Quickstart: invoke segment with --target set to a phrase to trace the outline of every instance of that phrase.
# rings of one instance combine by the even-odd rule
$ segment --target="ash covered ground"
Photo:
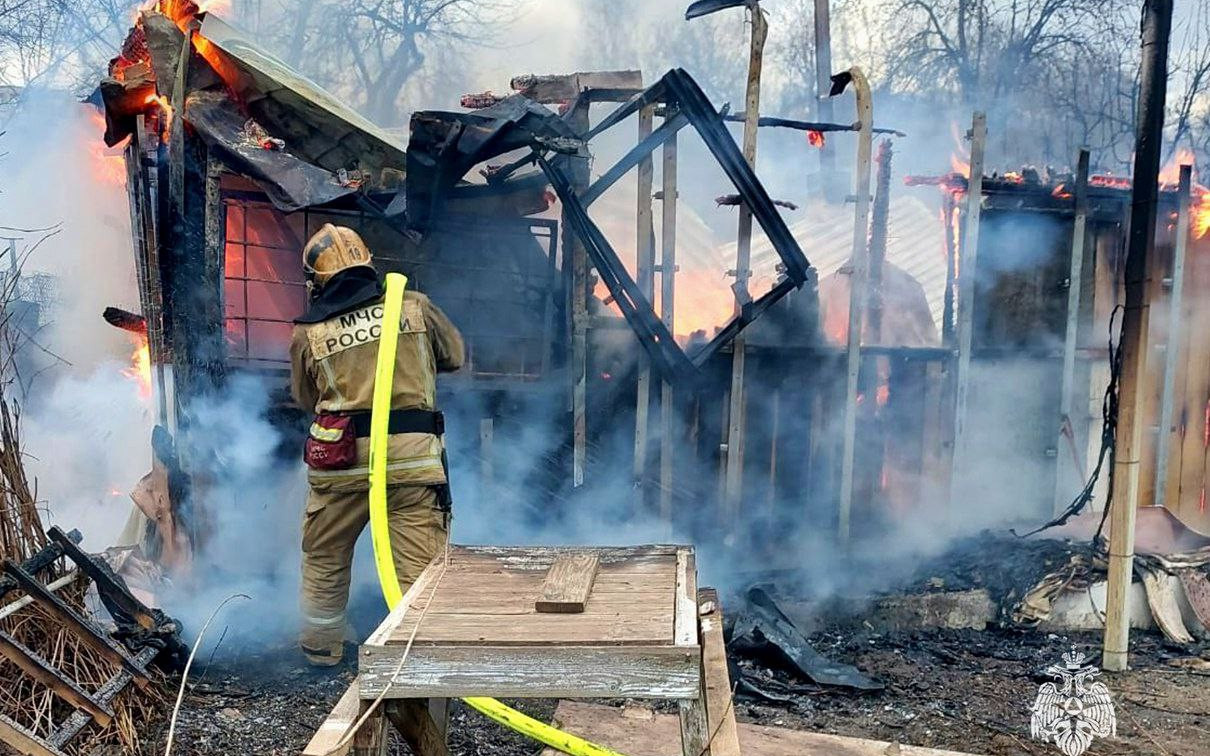
[[[1052,755],[1055,746],[1029,741],[1029,708],[1046,668],[1074,644],[1094,656],[1101,638],[1096,634],[1059,635],[1003,630],[971,631],[931,631],[885,634],[824,631],[809,636],[817,650],[837,660],[849,662],[886,684],[883,691],[859,695],[816,686],[785,671],[772,660],[745,658],[735,660],[746,677],[766,692],[786,699],[776,702],[748,694],[737,695],[736,714],[743,721],[992,755]],[[180,710],[174,754],[252,754],[275,756],[299,753],[354,676],[352,664],[323,673],[304,669],[294,649],[283,649],[263,656],[197,668],[197,679]],[[1094,756],[1202,756],[1210,752],[1210,672],[1173,665],[1173,661],[1192,658],[1190,649],[1167,645],[1159,635],[1137,633],[1133,639],[1132,672],[1104,676],[1118,710],[1118,740],[1096,742],[1088,753]],[[451,753],[463,756],[533,756],[541,747],[459,706],[450,724]],[[549,722],[557,702],[548,700],[509,701],[530,715]],[[166,721],[148,731],[143,750],[148,755],[163,752]],[[391,754],[408,753],[406,746],[395,742]]]

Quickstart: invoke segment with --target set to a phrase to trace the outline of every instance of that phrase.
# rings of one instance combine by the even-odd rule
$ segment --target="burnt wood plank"
[[[64,677],[43,658],[4,631],[0,631],[0,653],[33,679],[51,689],[55,694],[75,707],[88,712],[102,727],[108,726],[115,714],[109,705],[96,700],[73,681]]]
[[[387,717],[410,747],[414,756],[448,756],[449,752],[444,732],[430,714],[428,703],[425,699],[400,699],[386,704]]]
[[[535,611],[547,613],[583,613],[594,583],[599,564],[599,556],[589,553],[580,554],[565,554],[558,557],[547,573],[543,582],[539,598],[535,602]]]
[[[91,716],[84,712],[77,710],[59,728],[48,742],[53,748],[61,748],[73,738],[91,722]],[[108,705],[132,682],[132,675],[122,668],[93,694],[96,699]],[[149,663],[157,654],[160,649],[150,646],[138,652],[134,657],[134,663],[140,668]]]
[[[732,697],[723,632],[723,617],[716,590],[709,588],[704,588],[698,591],[699,619],[702,641],[703,686],[706,702],[707,729],[711,733],[710,756],[740,756],[740,747]]]
[[[149,629],[156,627],[156,621],[150,610],[144,604],[131,594],[127,587],[116,579],[111,571],[99,564],[97,558],[85,552],[74,543],[57,527],[52,527],[48,532],[49,537],[62,549],[64,555],[73,561],[96,584],[97,590],[114,602],[120,609],[130,615],[142,628]]]
[[[147,673],[133,662],[127,653],[116,643],[104,635],[91,623],[82,617],[20,567],[6,560],[3,566],[4,572],[15,580],[22,589],[44,607],[77,633],[81,640],[98,652],[130,673],[134,682],[141,687],[145,687],[149,681]]]
[[[18,753],[30,756],[64,756],[63,752],[52,744],[26,729],[5,715],[0,714],[0,740],[12,748]]]

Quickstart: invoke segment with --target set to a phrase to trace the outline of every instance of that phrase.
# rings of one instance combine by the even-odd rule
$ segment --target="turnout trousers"
[[[335,665],[341,661],[347,623],[346,616],[354,545],[369,521],[368,491],[337,492],[312,489],[309,493],[303,524],[301,601],[302,621],[299,644],[310,663],[323,666]],[[444,546],[448,537],[448,513],[439,509],[436,489],[426,486],[392,486],[387,491],[388,519],[393,557],[401,590],[406,592],[433,558]]]

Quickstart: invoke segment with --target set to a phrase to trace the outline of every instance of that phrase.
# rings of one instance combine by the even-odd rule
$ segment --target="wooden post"
[[[1068,506],[1085,473],[1068,454],[1076,446],[1073,417],[1074,411],[1075,363],[1078,340],[1084,253],[1087,237],[1087,195],[1090,153],[1086,147],[1079,152],[1076,182],[1074,189],[1074,214],[1070,263],[1069,267],[1066,318],[1059,413],[1059,430],[1056,441],[1057,450],[1054,501],[1056,515]]]
[[[984,161],[987,133],[985,112],[975,111],[971,132],[971,155],[964,226],[959,245],[957,285],[957,363],[954,380],[953,462],[951,467],[950,506],[951,515],[957,511],[960,492],[954,482],[967,470],[965,438],[967,395],[969,385],[973,331],[973,314],[975,299]]]
[[[1124,278],[1125,292],[1121,339],[1122,361],[1119,390],[1114,477],[1115,500],[1111,501],[1107,607],[1102,666],[1109,671],[1124,671],[1128,666],[1129,614],[1127,599],[1133,572],[1134,538],[1142,428],[1137,411],[1141,388],[1139,384],[1146,363],[1149,311],[1147,296],[1148,259],[1153,252],[1166,90],[1168,48],[1173,8],[1172,0],[1148,0],[1144,3],[1142,25],[1142,63],[1140,71],[1140,101],[1131,202],[1130,228]]]
[[[728,411],[724,497],[725,523],[732,524],[738,520],[742,493],[745,435],[745,374],[746,338],[742,332],[733,341],[733,360]],[[767,35],[768,25],[763,10],[755,2],[751,7],[752,29],[746,98],[743,143],[743,156],[750,166],[755,167],[759,113],[761,74],[764,47]],[[735,311],[737,316],[751,300],[749,290],[752,213],[747,204],[741,204],[739,210],[737,249],[734,290],[736,303]]]
[[[654,279],[655,257],[652,207],[653,159],[648,153],[637,165],[636,251],[636,282],[649,302],[654,302]],[[634,450],[634,481],[640,491],[640,498],[646,499],[649,431],[649,413],[652,391],[652,374],[649,357],[640,351],[637,385]],[[638,141],[642,142],[653,130],[654,105],[649,105],[640,109],[638,116]]]
[[[948,347],[953,346],[955,341],[954,324],[954,301],[957,267],[957,249],[955,213],[957,207],[953,194],[947,190],[943,195],[942,202],[944,245],[946,256],[946,272],[945,289],[943,295],[943,315],[940,327],[942,344]]]
[[[1179,169],[1178,214],[1175,232],[1175,244],[1169,298],[1168,331],[1165,355],[1157,447],[1156,475],[1154,501],[1154,506],[1166,506],[1168,470],[1172,438],[1177,422],[1174,412],[1176,388],[1176,376],[1182,340],[1182,321],[1185,261],[1190,233],[1192,165],[1181,165]]]
[[[883,269],[886,255],[889,221],[889,211],[893,150],[891,141],[887,139],[881,142],[875,159],[877,167],[875,183],[876,187],[871,214],[869,253],[869,284],[867,294],[869,331],[875,344],[882,344],[882,323],[884,304],[884,297],[882,289]]]
[[[829,95],[831,84],[830,78],[832,66],[830,38],[830,0],[814,0],[814,14],[816,99],[818,120],[831,123],[834,119],[833,103]],[[825,199],[830,202],[839,202],[839,192],[837,188],[836,163],[833,145],[826,141],[820,148],[821,183]]]
[[[660,278],[661,286],[660,309],[661,318],[671,333],[675,333],[675,302],[677,187],[677,139],[675,135],[662,146],[662,213]],[[675,399],[672,385],[665,381],[662,385],[661,402],[660,499],[660,518],[670,536],[673,514],[672,497],[674,480],[675,448],[674,430],[675,426]]]
[[[572,363],[571,367],[572,391],[573,450],[573,488],[584,485],[587,443],[586,409],[588,304],[589,291],[587,253],[565,214],[562,220],[564,255],[570,257],[572,274],[569,290],[572,325]],[[586,101],[579,101],[568,122],[577,134],[587,133],[589,126],[589,107]],[[587,159],[576,159],[572,161],[572,183],[575,190],[580,193],[587,187],[589,177]]]
[[[854,191],[855,207],[852,252],[849,263],[851,269],[846,360],[846,390],[844,408],[840,492],[838,507],[838,537],[841,544],[849,543],[855,455],[858,383],[861,358],[860,351],[864,310],[866,305],[868,224],[869,220],[872,135],[872,105],[868,83],[861,70],[854,66],[851,70],[857,106],[857,117],[859,125]]]

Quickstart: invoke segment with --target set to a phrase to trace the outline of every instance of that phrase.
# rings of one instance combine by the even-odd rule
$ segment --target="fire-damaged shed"
[[[124,141],[142,318],[108,318],[117,325],[146,334],[160,424],[184,431],[189,427],[191,403],[237,373],[254,372],[278,383],[283,427],[292,427],[285,391],[292,320],[304,311],[307,294],[299,252],[307,238],[326,222],[353,227],[366,239],[381,270],[405,270],[413,286],[428,293],[457,322],[466,324],[467,366],[457,379],[487,392],[501,383],[542,391],[549,387],[552,360],[560,359],[553,336],[563,308],[555,221],[529,215],[548,208],[544,183],[450,196],[423,234],[409,231],[391,203],[403,185],[407,159],[400,138],[379,128],[253,44],[226,23],[186,2],[143,12],[100,87],[110,145]],[[181,433],[178,448],[183,468],[190,470],[190,456],[206,454]]]
[[[500,423],[510,408],[546,395],[547,415],[562,424],[562,407],[572,409],[568,448],[575,448],[575,486],[583,479],[585,383],[610,382],[609,354],[635,354],[634,339],[647,355],[647,370],[692,394],[706,360],[781,297],[812,279],[808,263],[715,110],[686,72],[674,70],[646,90],[637,71],[536,78],[514,85],[521,93],[468,113],[423,112],[413,116],[410,148],[259,48],[230,25],[185,0],[142,12],[100,88],[110,146],[126,141],[127,179],[143,317],[108,319],[146,336],[160,423],[182,431],[177,448],[181,466],[198,478],[208,452],[189,440],[191,405],[236,373],[253,372],[279,381],[278,414],[282,427],[296,427],[284,392],[292,321],[303,311],[308,296],[298,250],[324,222],[352,226],[366,239],[381,270],[402,270],[464,329],[468,350],[467,367],[444,386],[481,399],[484,415]],[[687,351],[673,338],[668,314],[656,312],[648,274],[635,279],[585,209],[626,172],[652,164],[651,152],[667,145],[687,126],[695,128],[773,242],[785,270],[771,292],[745,304],[705,348]],[[590,186],[587,141],[637,112],[648,120],[658,105],[665,109],[664,122]],[[629,327],[630,335],[591,292],[590,263]],[[510,153],[523,155],[507,165],[487,168],[487,183],[466,181],[475,166]],[[619,102],[614,113],[589,130],[586,110],[592,102]],[[621,393],[592,389],[596,410],[610,412]],[[627,375],[609,386],[635,386],[633,356],[619,360]],[[562,207],[562,224],[545,213],[557,197]],[[600,348],[588,370],[587,343]],[[562,116],[540,103],[566,103]]]

